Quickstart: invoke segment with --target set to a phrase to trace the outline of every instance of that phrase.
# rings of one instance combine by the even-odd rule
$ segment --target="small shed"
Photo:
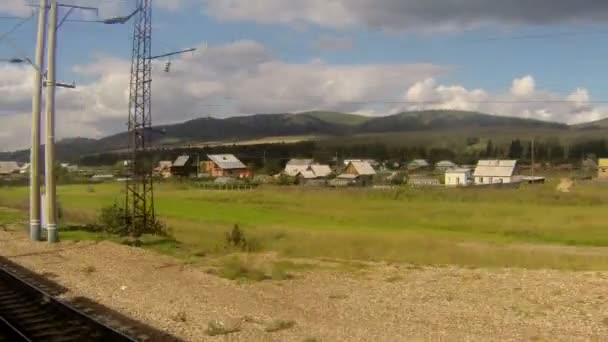
[[[193,160],[194,159],[187,155],[182,155],[177,158],[173,163],[171,167],[171,174],[175,176],[185,177],[189,177],[193,173],[195,172],[195,164]]]
[[[445,171],[445,185],[449,187],[470,186],[473,182],[473,173],[472,169],[466,168],[453,168]]]

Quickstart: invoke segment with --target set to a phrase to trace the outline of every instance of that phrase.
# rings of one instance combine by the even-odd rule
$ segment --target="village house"
[[[519,175],[519,170],[517,160],[479,160],[473,176],[475,185],[503,184],[512,183],[517,183],[521,182],[521,178]]]
[[[307,171],[309,167],[315,163],[313,159],[291,159],[287,163],[283,172],[284,175],[291,177],[297,177],[298,173]]]
[[[430,165],[426,160],[422,159],[418,159],[411,161],[407,166],[409,170],[425,169],[430,167]]]
[[[376,172],[371,165],[367,162],[350,162],[346,167],[343,173],[339,175],[336,179],[334,183],[337,186],[343,185],[344,182],[348,185],[369,186],[373,184],[373,178],[376,174]]]
[[[608,158],[602,158],[598,160],[598,178],[604,180],[608,180]]]
[[[445,185],[449,187],[470,186],[473,182],[473,174],[472,169],[466,168],[451,168],[445,172]]]
[[[370,164],[374,170],[380,169],[381,165],[378,161],[371,159],[346,159],[342,162],[345,167],[349,165],[352,162],[365,162]]]
[[[220,154],[216,155],[207,155],[209,161],[202,163],[203,167],[203,171],[213,177],[245,178],[253,178],[254,175],[252,170],[248,169],[246,165],[239,160],[238,158],[231,154]]]
[[[328,177],[333,173],[329,165],[311,165],[304,171],[300,171],[296,176],[298,184],[305,185],[315,185],[319,186],[321,185],[325,185]]]
[[[445,161],[441,161],[435,164],[435,170],[440,172],[444,172],[448,170],[453,168],[457,168],[458,166],[454,163],[452,161],[444,160]]]
[[[14,161],[1,161],[0,164],[0,175],[5,176],[13,174],[19,173],[21,169],[18,163]]]

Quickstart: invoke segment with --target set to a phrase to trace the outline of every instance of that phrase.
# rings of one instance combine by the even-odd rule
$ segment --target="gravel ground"
[[[299,273],[293,280],[241,283],[222,279],[205,272],[204,267],[184,263],[152,252],[111,243],[68,242],[50,246],[45,243],[30,243],[22,233],[0,232],[0,255],[36,272],[55,275],[55,281],[69,289],[67,297],[84,296],[128,316],[190,341],[526,341],[605,341],[608,335],[608,272],[581,272],[506,270],[476,270],[451,267],[417,267],[405,265],[375,264],[358,271],[316,270]],[[222,322],[226,327],[239,326],[241,331],[213,338],[206,331],[210,321]],[[295,326],[276,332],[266,332],[280,321],[294,321]]]

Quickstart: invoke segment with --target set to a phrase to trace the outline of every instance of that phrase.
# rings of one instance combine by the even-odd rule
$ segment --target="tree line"
[[[534,149],[535,162],[552,164],[579,163],[583,158],[608,156],[608,142],[604,139],[564,144],[558,139],[549,138],[536,140],[533,145],[530,140],[513,139],[508,143],[497,144],[491,140],[483,141],[475,137],[466,139],[465,148],[458,147],[398,146],[377,142],[369,143],[346,144],[341,146],[329,146],[320,141],[312,141],[293,143],[278,143],[270,144],[214,146],[152,150],[144,157],[154,165],[163,160],[173,160],[181,155],[188,155],[205,161],[207,154],[231,153],[235,155],[246,164],[254,169],[266,171],[270,173],[280,171],[290,158],[314,158],[317,162],[330,164],[340,160],[351,158],[367,158],[401,165],[414,159],[425,159],[432,163],[443,160],[450,160],[460,164],[474,164],[480,159],[516,159],[528,164],[532,159],[532,145]],[[79,163],[84,166],[102,166],[113,165],[129,158],[129,154],[111,153],[82,156]]]

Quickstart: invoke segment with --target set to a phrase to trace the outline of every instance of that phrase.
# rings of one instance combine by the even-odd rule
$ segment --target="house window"
[[[480,183],[484,183],[484,179],[482,176],[480,179]]]

